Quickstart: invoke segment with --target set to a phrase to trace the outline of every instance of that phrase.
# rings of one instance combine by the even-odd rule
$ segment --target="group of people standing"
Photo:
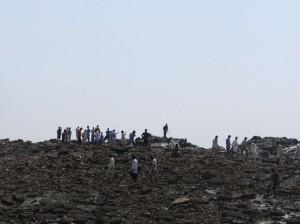
[[[101,131],[98,124],[97,124],[96,129],[94,126],[91,130],[89,126],[87,126],[86,129],[81,128],[78,126],[75,131],[76,135],[76,139],[77,143],[81,144],[84,143],[91,143],[96,144],[109,143],[113,144],[116,142],[118,133],[115,129],[111,130],[108,127],[106,131],[105,130],[105,135]],[[57,133],[57,140],[61,141],[64,143],[70,143],[72,138],[72,131],[70,127],[65,128],[67,129],[62,130],[62,128],[58,126]],[[136,132],[134,129],[130,134],[129,132],[129,137],[127,140],[126,136],[126,132],[122,130],[120,133],[121,134],[121,138],[119,139],[122,145],[135,145]],[[145,129],[141,136],[145,145],[149,145],[149,141],[152,136],[148,131],[149,130]],[[168,127],[167,123],[163,128],[163,134],[164,138],[167,138]]]
[[[231,135],[228,135],[225,145],[226,145],[226,148],[225,148],[227,155],[229,155],[232,157],[237,157],[240,155],[242,158],[251,156],[254,159],[256,159],[257,153],[257,145],[254,143],[248,144],[248,139],[246,136],[240,145],[239,143],[238,140],[238,137],[234,137],[236,138],[231,142]],[[215,136],[214,140],[213,138],[212,149],[218,149],[222,148],[219,146],[218,140],[218,136]]]
[[[132,158],[130,170],[130,172],[129,172],[132,179],[136,182],[138,178],[140,170],[139,163],[137,158],[134,154],[132,157]],[[151,159],[150,176],[151,182],[158,182],[158,162],[156,158],[152,155],[151,154]],[[113,155],[111,155],[107,166],[106,177],[111,180],[114,178],[115,174],[115,156]]]

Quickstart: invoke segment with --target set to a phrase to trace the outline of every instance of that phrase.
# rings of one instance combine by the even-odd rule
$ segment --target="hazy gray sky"
[[[0,138],[21,138],[37,141],[55,137],[57,126],[98,125],[103,129],[107,127],[129,131],[135,129],[140,133],[146,127],[153,134],[162,134],[162,127],[167,122],[170,127],[170,135],[184,137],[201,146],[210,146],[212,138],[218,133],[222,145],[227,134],[236,135],[241,137],[255,135],[300,137],[299,123],[300,71],[299,57],[300,53],[300,0],[250,0],[246,1],[234,0],[203,1],[199,0],[155,0],[147,1],[105,0],[68,0],[28,1],[2,0],[0,10],[0,102],[1,106],[0,119]]]

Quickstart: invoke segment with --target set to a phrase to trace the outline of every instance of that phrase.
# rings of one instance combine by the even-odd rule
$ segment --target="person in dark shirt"
[[[167,135],[166,137],[168,130],[168,124],[166,124],[163,128],[164,138],[167,138]]]
[[[142,135],[142,138],[144,142],[144,145],[148,145],[149,141],[149,139],[151,136],[150,132],[149,134],[146,128],[145,131]]]
[[[280,184],[280,179],[279,174],[276,168],[273,168],[272,170],[271,181],[272,191],[275,198],[276,195],[276,191]]]
[[[58,127],[57,134],[57,140],[61,140],[62,128],[60,127]]]

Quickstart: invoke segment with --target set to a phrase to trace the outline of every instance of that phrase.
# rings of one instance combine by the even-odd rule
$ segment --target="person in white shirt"
[[[108,164],[107,169],[106,177],[110,179],[113,179],[115,174],[115,159],[113,155],[112,155],[110,159]]]
[[[138,173],[138,161],[136,157],[137,156],[133,156],[132,158],[132,162],[131,167],[130,174],[134,181],[137,181]]]
[[[216,137],[213,139],[212,145],[212,149],[219,149],[218,140],[218,136],[214,136]]]
[[[233,156],[236,157],[239,149],[238,137],[235,137],[235,139],[232,143],[232,146]]]
[[[151,174],[151,182],[154,182],[154,180],[157,184],[158,180],[158,165],[156,157],[155,159],[154,156],[151,156],[152,161]]]
[[[126,132],[122,131],[121,132],[121,143],[122,145],[126,145]]]
[[[250,152],[251,158],[255,160],[256,162],[257,154],[257,145],[255,143],[251,143],[250,148]]]

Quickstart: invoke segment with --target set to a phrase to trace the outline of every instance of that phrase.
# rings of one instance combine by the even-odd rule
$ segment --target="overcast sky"
[[[145,127],[153,134],[161,135],[163,125],[168,122],[171,136],[184,137],[201,146],[210,146],[213,138],[217,133],[220,137],[220,144],[224,143],[227,134],[240,137],[257,135],[264,136],[277,136],[300,137],[300,108],[299,104],[300,94],[300,17],[299,13],[300,1],[296,0],[220,0],[216,1],[198,0],[153,0],[149,1],[103,0],[44,0],[8,1],[2,0],[0,10],[0,138],[22,139],[38,141],[55,137],[57,126],[91,126],[99,124],[103,131],[108,127],[129,132],[135,129],[140,134]]]

